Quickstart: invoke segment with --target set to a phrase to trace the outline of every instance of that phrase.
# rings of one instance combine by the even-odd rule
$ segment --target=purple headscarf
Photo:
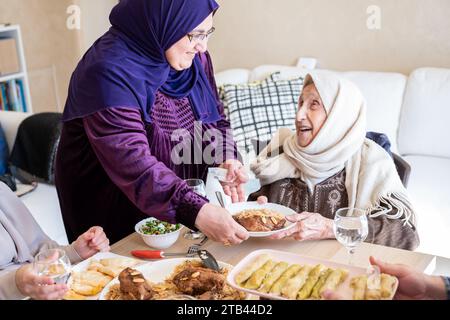
[[[113,9],[110,15],[111,29],[93,44],[81,60],[71,78],[68,96],[63,116],[63,121],[84,117],[110,107],[135,107],[140,109],[146,122],[150,123],[150,112],[155,100],[155,92],[159,90],[174,98],[189,97],[196,119],[208,123],[219,121],[218,104],[198,56],[194,60],[191,68],[181,71],[177,71],[171,68],[165,56],[165,51],[189,33],[220,6],[213,0],[122,0]]]

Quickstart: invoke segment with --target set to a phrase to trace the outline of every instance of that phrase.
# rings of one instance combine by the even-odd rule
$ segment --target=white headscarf
[[[320,95],[327,113],[327,119],[313,141],[306,147],[298,146],[296,133],[286,128],[280,129],[274,136],[269,145],[265,148],[251,165],[251,169],[260,180],[261,185],[266,185],[285,178],[300,178],[310,185],[328,178],[345,169],[346,173],[345,183],[349,201],[349,206],[367,210],[373,218],[384,214],[392,219],[405,218],[406,224],[412,215],[412,209],[407,197],[406,191],[399,177],[393,161],[389,154],[382,148],[374,142],[365,138],[366,132],[366,103],[360,91],[353,83],[330,72],[317,71],[306,76],[304,86],[314,83]],[[278,150],[281,145],[285,153],[273,156],[273,152]],[[396,212],[391,211],[395,208]]]

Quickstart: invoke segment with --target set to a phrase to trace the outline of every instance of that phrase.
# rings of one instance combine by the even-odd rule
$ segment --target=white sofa
[[[42,183],[39,183],[36,189],[32,192],[25,195],[20,198],[32,214],[47,235],[54,240],[63,245],[68,243],[67,237],[62,218],[58,199],[56,189],[54,186]],[[5,134],[10,152],[11,153],[19,125],[27,117],[31,115],[29,114],[14,112],[0,111],[0,122]]]
[[[417,212],[418,227],[421,243],[417,250],[432,254],[450,257],[450,101],[450,69],[422,68],[414,71],[409,77],[395,73],[363,72],[337,72],[354,82],[360,89],[367,100],[368,110],[368,131],[375,131],[387,134],[392,144],[392,150],[403,157],[412,166],[408,189],[411,198]],[[243,69],[231,69],[216,74],[216,80],[219,86],[225,84],[241,84],[264,79],[273,72],[280,71],[283,78],[289,78],[306,75],[308,70],[288,66],[264,65],[251,70]],[[246,162],[251,161],[254,155],[247,155]]]

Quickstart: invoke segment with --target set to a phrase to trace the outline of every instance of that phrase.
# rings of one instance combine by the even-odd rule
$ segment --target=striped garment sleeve
[[[442,277],[445,283],[446,290],[447,294],[447,299],[450,300],[450,277]]]

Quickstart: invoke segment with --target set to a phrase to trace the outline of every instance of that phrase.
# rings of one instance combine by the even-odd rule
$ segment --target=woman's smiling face
[[[208,37],[206,37],[202,40],[198,40],[194,39],[190,40],[188,36],[186,35],[166,51],[166,58],[170,66],[175,70],[179,71],[187,69],[191,67],[196,54],[205,52],[207,48]],[[211,13],[203,22],[192,31],[191,31],[190,35],[203,34],[207,34],[213,27],[213,14]]]
[[[299,146],[306,147],[313,141],[327,119],[327,114],[321,98],[314,84],[312,83],[303,88],[302,93],[299,99],[298,109],[296,117],[296,121],[297,141]]]

